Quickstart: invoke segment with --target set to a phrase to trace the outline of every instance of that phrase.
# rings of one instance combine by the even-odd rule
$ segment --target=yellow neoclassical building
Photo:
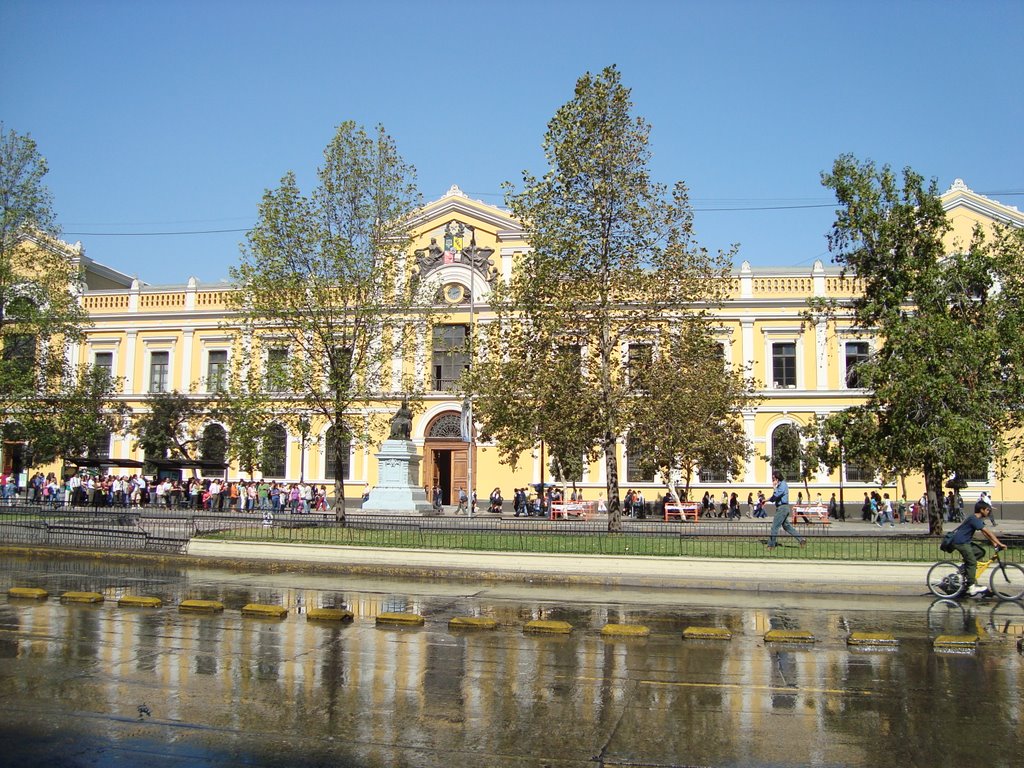
[[[399,393],[404,376],[415,374],[423,390],[411,437],[422,453],[421,480],[423,487],[441,486],[446,503],[451,503],[458,486],[475,486],[482,500],[497,486],[510,499],[513,488],[551,478],[539,451],[522,457],[516,470],[500,462],[494,446],[485,442],[465,443],[460,436],[461,399],[450,387],[469,361],[461,344],[473,324],[490,322],[488,299],[495,282],[510,279],[517,256],[529,248],[523,225],[503,209],[471,199],[454,185],[444,196],[424,206],[413,219],[409,269],[430,280],[431,300],[444,309],[443,322],[415,327],[412,346],[397,351],[391,367],[392,380],[380,383],[383,392]],[[770,488],[769,463],[775,431],[785,424],[801,425],[864,400],[850,371],[876,344],[841,317],[814,324],[805,321],[808,298],[849,299],[858,293],[858,281],[818,261],[810,269],[739,266],[730,276],[728,299],[715,311],[714,328],[728,363],[747,366],[763,388],[759,406],[741,415],[753,452],[740,476],[727,478],[704,472],[691,485],[699,497],[706,489],[720,496],[724,489],[745,494]],[[189,277],[174,285],[149,285],[89,259],[80,245],[60,244],[68,258],[81,265],[85,278],[81,301],[92,322],[84,341],[72,349],[73,362],[105,367],[124,380],[122,397],[132,409],[144,409],[148,393],[173,390],[201,393],[228,368],[234,340],[225,284],[206,286]],[[332,484],[325,427],[313,419],[306,437],[282,426],[275,433],[283,460],[262,468],[264,478]],[[953,227],[950,244],[968,242],[974,226],[1000,222],[1024,227],[1024,213],[974,192],[958,179],[941,197]],[[374,485],[377,473],[374,444],[353,444],[345,466],[347,496],[357,498]],[[1016,466],[1002,476],[993,469],[971,481],[965,497],[989,490],[996,501],[1024,501],[1024,488]],[[619,469],[621,486],[646,489],[649,500],[661,486],[654,477],[643,477],[620,439]],[[841,470],[847,503],[879,485],[852,465]],[[606,489],[604,462],[587,466],[577,484],[587,499],[596,499]],[[130,436],[115,435],[100,449],[115,465],[118,459],[142,459]],[[839,485],[840,475],[822,472],[810,484],[810,496],[827,498]],[[394,394],[375,402],[366,413],[392,413],[399,404]],[[921,494],[921,479],[911,477],[906,488],[911,498]],[[227,471],[231,478],[246,477],[233,466]],[[11,446],[5,446],[6,462],[10,463]]]

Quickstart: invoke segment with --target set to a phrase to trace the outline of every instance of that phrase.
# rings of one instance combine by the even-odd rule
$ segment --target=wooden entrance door
[[[433,499],[433,487],[440,486],[442,490],[443,504],[457,504],[457,492],[460,487],[466,489],[467,497],[470,492],[468,476],[468,445],[462,441],[436,440],[428,439],[425,443],[422,478],[423,485],[429,498]]]

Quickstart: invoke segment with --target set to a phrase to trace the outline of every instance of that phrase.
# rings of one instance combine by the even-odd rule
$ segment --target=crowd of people
[[[167,478],[153,480],[141,475],[97,475],[86,472],[69,475],[59,482],[54,472],[44,475],[40,471],[31,477],[25,490],[25,498],[34,503],[74,506],[137,508],[149,506],[215,511],[258,511],[304,513],[329,510],[326,485],[248,480],[229,481],[216,478],[194,478],[182,480]],[[6,479],[0,486],[4,500],[13,498],[14,484]]]

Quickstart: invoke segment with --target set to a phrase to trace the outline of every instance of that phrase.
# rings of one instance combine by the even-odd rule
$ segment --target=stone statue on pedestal
[[[406,395],[403,399],[400,407],[391,420],[389,440],[409,440],[411,436],[412,420],[412,412],[408,404],[408,399]]]
[[[419,470],[421,458],[415,444],[411,440],[413,415],[407,397],[403,397],[401,405],[390,421],[389,439],[385,440],[376,456],[378,481],[376,486],[372,488],[362,506],[362,511],[378,514],[407,515],[433,515],[433,508],[419,482]]]

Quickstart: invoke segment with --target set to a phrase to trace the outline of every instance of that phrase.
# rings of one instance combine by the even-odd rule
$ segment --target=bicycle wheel
[[[941,561],[936,563],[928,570],[927,585],[930,592],[937,597],[944,598],[955,598],[960,596],[966,588],[965,580],[961,572],[959,564],[951,561]]]
[[[1018,600],[1024,593],[1024,567],[1015,563],[1000,563],[992,572],[990,578],[990,588],[993,594],[1003,600]]]

